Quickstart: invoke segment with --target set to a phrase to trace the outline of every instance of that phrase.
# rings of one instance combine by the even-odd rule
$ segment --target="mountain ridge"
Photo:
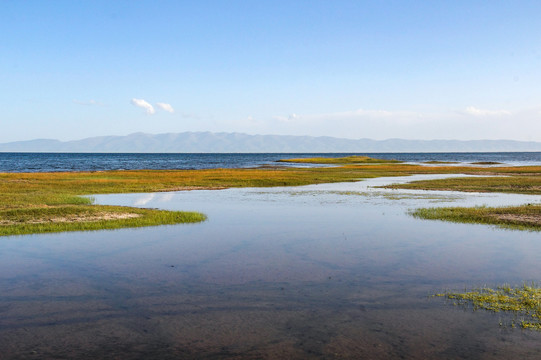
[[[410,140],[397,138],[382,140],[374,140],[365,138],[357,139],[349,139],[326,136],[262,135],[250,135],[242,133],[210,132],[189,132],[152,134],[137,132],[123,136],[100,136],[68,141],[63,141],[52,139],[37,139],[4,143],[0,144],[0,152],[53,152],[110,153],[294,153],[397,152],[501,152],[524,151],[541,151],[541,142],[509,140]]]

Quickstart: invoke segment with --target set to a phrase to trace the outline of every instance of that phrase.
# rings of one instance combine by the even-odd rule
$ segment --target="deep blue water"
[[[232,154],[216,153],[189,154],[153,153],[0,153],[0,172],[35,172],[58,171],[87,171],[129,169],[190,169],[254,167],[273,164],[279,159],[320,156],[331,157],[354,155],[365,155],[377,158],[400,160],[410,162],[439,161],[455,161],[465,163],[484,161],[491,161],[500,162],[512,165],[541,165],[541,152],[505,152],[497,153],[491,152],[489,153],[325,153],[321,154],[307,153],[260,153],[252,154],[236,153]]]

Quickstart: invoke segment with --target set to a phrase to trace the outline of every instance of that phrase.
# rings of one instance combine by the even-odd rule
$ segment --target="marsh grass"
[[[205,215],[193,212],[169,211],[111,206],[76,206],[62,206],[54,207],[4,210],[0,211],[0,236],[56,232],[92,230],[115,229],[129,227],[138,227],[158,225],[201,222],[206,219]]]
[[[481,161],[477,162],[473,162],[470,164],[477,165],[498,165],[502,164],[501,162],[485,161]]]
[[[402,176],[414,174],[488,173],[486,168],[451,166],[428,167],[419,165],[403,164],[393,160],[383,160],[357,156],[334,159],[329,158],[295,159],[286,160],[313,163],[335,164],[339,166],[332,167],[232,169],[180,170],[151,170],[41,173],[0,173],[0,235],[62,231],[157,225],[165,223],[192,221],[178,214],[168,217],[156,210],[147,210],[137,218],[117,219],[109,219],[106,215],[102,221],[98,215],[86,216],[92,221],[84,221],[85,215],[74,221],[63,221],[73,216],[72,212],[98,211],[98,207],[92,206],[92,199],[81,195],[124,193],[135,193],[240,187],[258,187],[295,186],[326,183],[359,181],[363,179],[387,176]],[[491,169],[489,173],[495,175],[504,174],[520,179],[503,188],[501,186],[493,191],[512,189],[516,192],[538,193],[541,185],[541,167],[500,167]],[[205,216],[201,215],[189,218],[202,220]],[[13,213],[8,212],[18,209],[25,211]],[[474,185],[482,189],[485,183]]]
[[[510,325],[514,328],[516,323],[521,327],[527,329],[541,330],[541,288],[533,283],[529,285],[525,284],[518,287],[513,287],[505,285],[494,288],[488,288],[486,287],[463,292],[446,292],[433,295],[435,297],[443,297],[453,302],[454,305],[470,308],[474,310],[483,310],[495,313],[503,312],[512,314],[514,318]],[[500,327],[505,324],[500,320]]]
[[[423,219],[448,221],[460,223],[475,223],[493,225],[510,229],[537,231],[541,231],[541,205],[528,204],[519,206],[507,207],[445,207],[423,208],[410,211],[410,215]]]
[[[356,181],[381,175],[373,171],[361,171],[357,169],[326,169],[316,168],[300,169],[291,169],[238,169],[182,170],[148,170],[126,171],[83,172],[29,173],[0,173],[0,235],[11,235],[63,231],[108,229],[201,221],[205,219],[205,215],[192,213],[159,211],[150,209],[118,208],[92,205],[92,199],[81,195],[121,193],[134,193],[205,189],[221,189],[231,187],[249,187],[292,186],[344,181]],[[137,217],[126,217],[130,214],[137,214]],[[395,172],[386,172],[391,176]]]
[[[531,194],[541,194],[541,175],[535,173],[530,175],[512,175],[493,177],[473,177],[453,178],[433,180],[416,181],[404,184],[397,184],[386,186],[386,188],[401,189],[434,190],[473,192],[495,192],[508,193]],[[503,168],[501,173],[506,174],[508,168]],[[515,172],[525,171],[524,169],[516,168]]]
[[[279,162],[303,163],[326,164],[372,164],[376,163],[380,164],[391,163],[402,163],[397,160],[377,159],[365,156],[352,155],[352,156],[337,158],[318,157],[316,158],[305,158],[287,159],[279,160]]]

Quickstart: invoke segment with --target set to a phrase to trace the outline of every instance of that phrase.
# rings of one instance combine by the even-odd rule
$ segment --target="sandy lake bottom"
[[[541,202],[540,196],[382,190],[370,186],[435,176],[417,176],[405,178],[377,179],[360,182],[284,188],[258,188],[147,194],[95,195],[96,203],[197,211],[208,214],[208,221],[198,224],[104,231],[6,237],[0,239],[0,359],[73,359],[77,358],[134,359],[234,358],[239,359],[365,358],[370,359],[474,358],[479,359],[541,358],[541,332],[499,327],[513,317],[459,308],[429,294],[451,290],[541,280],[541,233],[503,230],[496,227],[417,220],[407,215],[408,209],[431,206],[506,205]]]

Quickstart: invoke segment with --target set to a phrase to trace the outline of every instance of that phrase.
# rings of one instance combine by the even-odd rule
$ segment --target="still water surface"
[[[108,153],[6,153],[0,152],[0,172],[41,172],[64,171],[92,171],[150,169],[199,169],[222,168],[243,168],[276,165],[279,159],[322,157],[338,157],[356,155],[361,155],[384,159],[394,159],[411,163],[420,163],[428,161],[439,161],[456,162],[462,165],[467,165],[473,162],[497,162],[509,165],[541,165],[541,152],[455,153],[311,153],[204,153]],[[288,163],[278,163],[285,167]]]
[[[330,184],[283,188],[258,188],[149,194],[95,195],[97,203],[200,211],[208,214],[208,221],[198,224],[104,231],[9,237],[0,241],[0,358],[111,358],[231,358],[246,359],[271,358],[412,358],[540,358],[541,333],[498,326],[507,317],[457,308],[429,295],[442,290],[507,283],[514,284],[541,279],[541,237],[539,233],[502,230],[492,227],[417,220],[406,215],[408,209],[424,206],[539,203],[540,197],[531,196],[383,190],[369,187],[407,179],[394,178],[342,184]],[[417,176],[408,179],[435,177]]]

